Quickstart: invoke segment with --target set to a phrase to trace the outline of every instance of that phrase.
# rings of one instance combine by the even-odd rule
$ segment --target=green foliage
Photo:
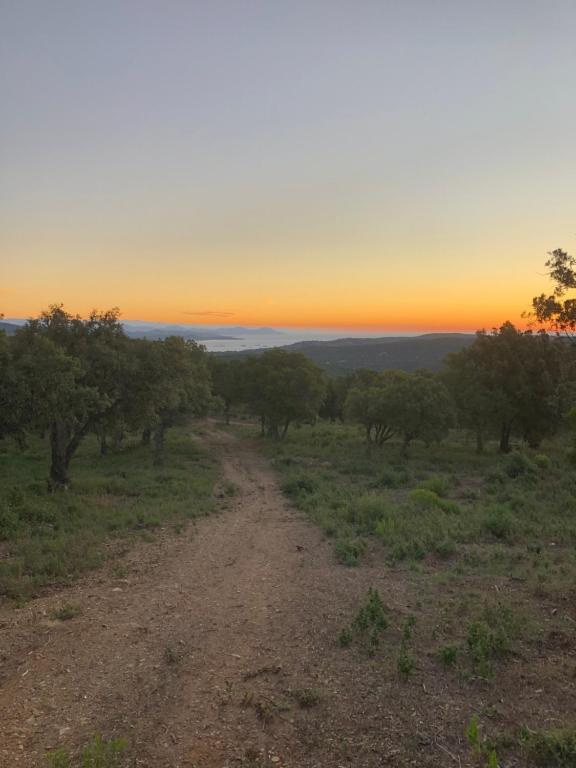
[[[387,371],[369,377],[365,377],[349,390],[345,406],[345,414],[348,419],[363,425],[368,443],[381,445],[396,435],[401,435],[406,449],[414,439],[421,439],[427,444],[440,440],[446,436],[453,421],[453,408],[448,392],[442,382],[432,376],[418,373],[409,374],[399,371]]]
[[[544,768],[576,768],[576,730],[572,729],[548,731],[531,731],[525,728],[521,735],[521,743],[526,754],[535,765]]]
[[[324,376],[320,369],[305,356],[298,353],[293,353],[277,348],[265,352],[259,356],[247,358],[243,363],[244,399],[250,410],[261,419],[263,429],[270,438],[279,439],[285,437],[290,424],[315,420],[326,393]]]
[[[567,345],[546,335],[519,331],[509,321],[491,333],[479,332],[475,341],[470,347],[448,356],[444,377],[454,397],[458,410],[460,423],[476,432],[478,450],[482,450],[484,437],[488,431],[497,431],[500,438],[501,452],[510,452],[513,429],[533,447],[537,448],[543,437],[554,433],[560,423],[564,396],[563,392],[564,372],[574,354]]]

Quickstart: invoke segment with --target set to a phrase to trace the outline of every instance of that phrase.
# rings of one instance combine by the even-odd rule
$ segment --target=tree
[[[381,445],[396,435],[402,435],[405,452],[414,439],[421,439],[428,443],[442,439],[446,434],[453,421],[453,407],[447,388],[434,377],[423,373],[407,373],[400,371],[388,371],[371,377],[364,376],[359,384],[349,391],[345,409],[347,417],[362,424],[366,431],[367,442]]]
[[[516,329],[513,324],[507,322],[491,333],[479,332],[473,344],[468,348],[447,358],[448,376],[454,388],[463,387],[456,398],[463,421],[483,430],[490,422],[499,430],[500,452],[510,452],[511,438],[515,429],[533,447],[537,447],[544,436],[553,432],[560,420],[561,410],[560,383],[568,349],[561,341],[552,339],[545,333],[534,334]]]
[[[414,439],[423,440],[427,445],[442,440],[447,434],[454,421],[454,407],[448,391],[442,382],[432,375],[415,372],[415,373],[399,373],[393,387],[390,388],[391,427],[403,436],[403,446],[405,453]]]
[[[125,338],[118,317],[118,310],[94,312],[85,320],[67,313],[61,305],[53,305],[36,319],[31,320],[17,332],[12,341],[17,375],[27,399],[28,426],[48,431],[51,451],[50,480],[54,487],[66,487],[69,482],[69,468],[71,460],[84,437],[115,405],[117,396],[115,375],[116,365],[114,346]]]
[[[576,288],[576,258],[561,249],[556,249],[550,253],[546,265],[550,277],[554,284],[553,293],[549,295],[543,294],[533,298],[532,302],[534,315],[538,321],[559,332],[563,332],[570,335],[576,331],[576,298],[564,298],[566,292]]]
[[[345,405],[345,414],[348,419],[364,425],[367,443],[381,446],[396,434],[393,409],[395,401],[393,389],[404,375],[397,371],[388,371],[380,374],[373,372],[363,372],[355,377],[357,383],[349,389]]]
[[[162,463],[164,454],[164,442],[167,429],[183,421],[186,417],[204,415],[207,411],[211,399],[210,377],[204,348],[193,341],[174,336],[161,341],[150,342],[142,347],[143,357],[143,374],[146,379],[146,393],[143,399],[149,403],[148,415],[152,418],[148,425],[154,432],[155,463]]]
[[[474,432],[476,439],[476,449],[478,453],[483,453],[486,434],[494,422],[494,394],[490,384],[488,372],[482,367],[481,362],[478,358],[478,350],[473,346],[447,356],[442,378],[451,394],[457,409],[458,419],[460,425]]]
[[[280,349],[272,349],[258,357],[250,358],[244,362],[244,372],[246,384],[245,396],[251,411],[260,417],[263,431],[274,439],[280,439],[284,437],[291,423],[316,419],[325,394],[325,381],[321,370],[311,361],[300,353],[290,353]]]
[[[24,424],[25,420],[25,401],[23,395],[23,388],[19,385],[16,368],[14,363],[10,339],[4,332],[0,330],[0,439],[11,436],[22,446],[25,438]]]
[[[244,367],[241,361],[223,359],[212,355],[209,360],[209,366],[212,382],[213,391],[214,395],[221,398],[224,406],[224,413],[226,424],[230,424],[230,417],[232,405],[242,401],[243,397],[243,375]]]
[[[356,374],[350,374],[345,376],[331,377],[326,379],[326,391],[324,399],[319,411],[320,418],[327,419],[332,422],[344,420],[344,410],[347,397],[351,387],[356,383],[357,379]]]

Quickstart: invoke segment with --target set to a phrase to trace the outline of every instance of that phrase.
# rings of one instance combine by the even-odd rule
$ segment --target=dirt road
[[[0,766],[43,766],[45,751],[63,745],[74,751],[97,733],[127,737],[134,766],[150,768],[199,768],[270,765],[292,768],[445,764],[440,754],[431,748],[430,760],[409,761],[398,738],[408,725],[412,733],[419,731],[418,715],[407,705],[403,724],[397,708],[387,707],[385,684],[369,662],[339,648],[336,637],[370,584],[383,578],[382,568],[347,569],[335,564],[330,544],[283,499],[268,465],[250,446],[214,428],[206,439],[222,462],[225,477],[237,487],[219,514],[205,519],[179,537],[165,532],[156,543],[140,544],[125,557],[127,571],[122,578],[101,571],[61,593],[33,601],[23,609],[0,612]],[[80,605],[82,614],[66,623],[49,618],[64,600]]]

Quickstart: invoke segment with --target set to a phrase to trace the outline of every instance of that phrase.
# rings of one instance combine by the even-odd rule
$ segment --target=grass
[[[535,580],[549,581],[561,561],[566,573],[576,574],[573,550],[576,540],[576,473],[567,460],[562,446],[548,446],[548,453],[519,451],[503,457],[493,449],[479,456],[463,435],[456,434],[446,444],[429,446],[415,444],[408,460],[403,457],[400,444],[389,443],[381,449],[367,450],[360,429],[347,425],[322,423],[291,430],[282,443],[261,442],[280,475],[283,492],[334,540],[337,559],[345,565],[359,565],[368,545],[382,545],[387,562],[442,561],[466,570],[513,569]]]
[[[165,464],[161,468],[155,467],[149,447],[139,445],[137,441],[128,442],[122,451],[100,457],[96,440],[87,439],[73,461],[71,469],[72,484],[69,490],[55,493],[49,492],[46,480],[48,472],[48,447],[44,439],[31,439],[27,448],[22,452],[7,441],[0,446],[0,595],[19,601],[25,600],[47,585],[68,583],[84,571],[100,566],[113,549],[108,546],[111,540],[128,537],[153,538],[154,532],[171,521],[176,525],[182,525],[189,519],[207,514],[213,507],[212,491],[218,475],[217,465],[192,440],[186,429],[172,429],[167,436]]]
[[[498,453],[495,441],[479,456],[466,434],[454,432],[444,444],[427,446],[415,442],[406,458],[398,441],[368,450],[361,430],[353,425],[323,423],[292,429],[281,443],[258,440],[262,450],[272,461],[286,496],[333,540],[335,560],[345,566],[361,567],[367,557],[371,573],[379,565],[388,596],[381,626],[371,622],[369,605],[383,602],[362,594],[348,624],[336,632],[340,647],[359,646],[365,653],[354,657],[377,677],[400,681],[406,688],[444,691],[446,704],[466,701],[459,724],[462,729],[479,701],[494,699],[500,702],[491,717],[490,728],[497,728],[493,738],[480,737],[477,765],[504,765],[509,757],[521,765],[576,768],[576,736],[566,719],[563,683],[573,668],[570,653],[573,626],[569,608],[576,581],[576,463],[571,465],[562,436],[534,451],[522,446],[506,457]],[[542,693],[537,710],[531,709],[519,692],[527,686]],[[520,744],[518,732],[527,721],[532,729]],[[543,721],[558,724],[558,731],[540,732]],[[408,611],[417,619],[417,633],[406,617]]]
[[[126,763],[126,755],[127,743],[122,739],[105,740],[100,736],[96,736],[89,744],[84,747],[76,760],[63,747],[46,754],[46,762],[48,768],[122,768]]]

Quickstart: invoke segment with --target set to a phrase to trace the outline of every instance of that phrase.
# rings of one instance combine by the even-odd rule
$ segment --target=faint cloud
[[[234,316],[235,312],[223,311],[218,311],[207,310],[203,311],[187,311],[182,314],[194,316],[222,317],[229,317]]]

